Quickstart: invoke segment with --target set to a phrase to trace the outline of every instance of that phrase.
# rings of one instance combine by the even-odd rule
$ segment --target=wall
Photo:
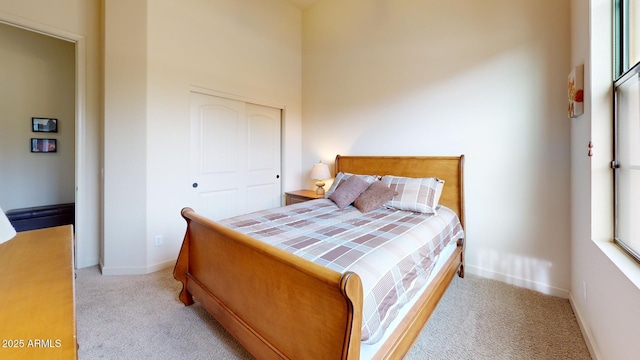
[[[100,156],[102,113],[101,45],[101,30],[102,24],[100,14],[101,0],[59,0],[55,1],[25,0],[20,1],[8,0],[0,0],[0,21],[14,24],[75,42],[76,80],[75,118],[76,126],[76,156],[75,165],[77,170],[75,177],[77,214],[76,219],[76,266],[81,267],[96,265],[99,260],[100,229],[101,225],[100,216]]]
[[[104,239],[101,262],[103,273],[112,274],[132,272],[137,273],[146,273],[146,247],[144,241],[147,216],[146,198],[147,194],[145,164],[146,160],[147,70],[147,1],[106,1],[104,9],[104,104],[104,145],[103,152],[104,172],[103,187]]]
[[[181,1],[155,0],[137,3],[134,7],[110,1],[106,3],[105,60],[106,97],[105,102],[105,247],[103,274],[142,273],[173,265],[184,235],[185,224],[180,215],[181,208],[190,205],[192,190],[189,178],[189,92],[195,88],[203,88],[218,93],[230,94],[260,103],[277,104],[285,108],[283,131],[283,190],[300,188],[301,76],[301,10],[286,0],[251,1],[225,0],[217,1],[195,0]],[[156,247],[153,240],[157,234],[163,237],[163,245]],[[124,56],[130,52],[135,54],[129,63]]]
[[[0,24],[0,74],[3,85],[0,90],[0,204],[4,210],[36,206],[75,202],[74,178],[75,174],[75,51],[73,43],[7,25]],[[30,153],[30,138],[50,138],[57,139],[57,152],[45,154]],[[31,117],[45,117],[58,119],[58,133],[31,132]]]
[[[444,1],[353,1],[322,0],[303,12],[303,169],[308,171],[317,160],[332,163],[336,154],[405,155],[466,155],[467,271],[548,293],[568,297],[570,286],[570,122],[566,114],[566,86],[570,57],[570,1],[540,0]],[[314,188],[304,172],[302,180],[307,188]]]
[[[640,268],[612,244],[612,174],[608,164],[612,159],[612,64],[611,60],[612,38],[612,2],[608,0],[593,0],[589,1],[571,0],[572,36],[572,65],[585,64],[585,114],[571,121],[572,153],[571,161],[572,175],[572,245],[572,285],[571,302],[594,359],[635,359],[640,351],[640,344],[637,340],[637,325],[640,321]],[[589,140],[593,141],[593,158],[586,157]]]

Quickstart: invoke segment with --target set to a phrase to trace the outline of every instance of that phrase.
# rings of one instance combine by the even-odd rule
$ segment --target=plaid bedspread
[[[427,281],[440,251],[450,242],[463,236],[463,230],[455,212],[445,207],[438,208],[438,216],[381,208],[364,214],[351,205],[341,211],[331,200],[319,199],[293,205],[256,212],[223,220],[220,223],[272,245],[341,273],[351,271],[359,275],[362,281],[364,299],[362,341],[371,344],[380,340],[389,324],[397,315],[399,309],[410,300]]]

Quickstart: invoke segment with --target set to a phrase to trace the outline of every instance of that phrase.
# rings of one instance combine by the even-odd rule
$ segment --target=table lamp
[[[0,207],[0,244],[1,244],[12,239],[16,234],[16,232],[14,228],[9,221],[4,212]]]
[[[320,162],[314,165],[311,171],[311,175],[310,177],[316,181],[315,186],[316,184],[316,194],[321,195],[325,194],[324,186],[325,184],[323,180],[331,178],[331,176],[328,165],[325,164],[320,161]]]

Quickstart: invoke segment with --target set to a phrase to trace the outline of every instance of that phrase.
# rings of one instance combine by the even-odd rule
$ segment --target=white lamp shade
[[[329,179],[331,176],[330,171],[328,165],[325,164],[321,162],[315,164],[312,169],[311,172],[311,178],[316,180],[320,180]]]
[[[6,216],[3,210],[0,208],[0,244],[5,242],[13,238],[16,234],[16,232]]]

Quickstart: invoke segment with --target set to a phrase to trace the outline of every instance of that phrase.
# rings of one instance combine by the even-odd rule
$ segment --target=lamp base
[[[319,195],[323,195],[325,194],[324,185],[325,185],[324,181],[320,180],[318,180],[315,184],[317,188],[316,189],[316,194]]]

